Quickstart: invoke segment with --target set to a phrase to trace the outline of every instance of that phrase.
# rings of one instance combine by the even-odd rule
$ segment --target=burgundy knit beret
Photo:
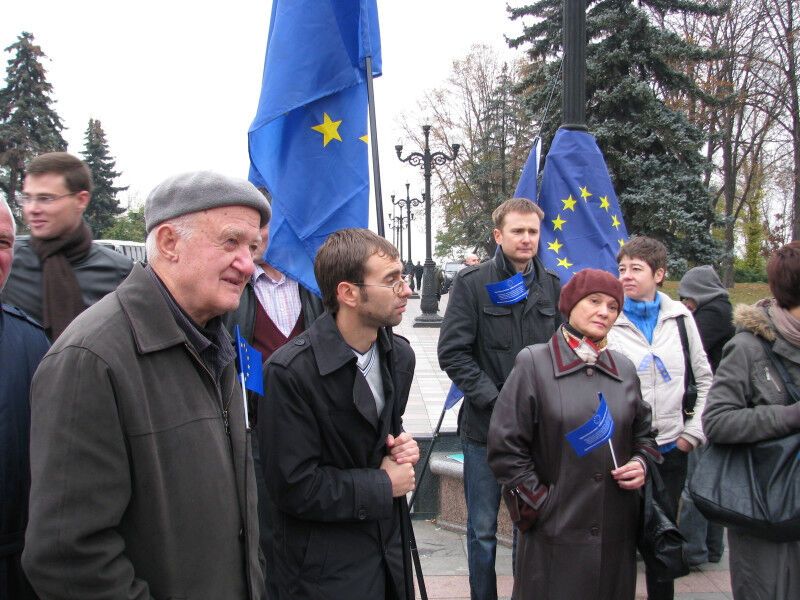
[[[623,287],[619,280],[607,271],[587,268],[577,272],[561,290],[559,305],[560,312],[567,317],[578,302],[590,294],[600,292],[608,295],[616,299],[621,310],[624,299]]]

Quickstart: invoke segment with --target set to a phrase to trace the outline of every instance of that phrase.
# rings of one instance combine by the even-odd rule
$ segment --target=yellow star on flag
[[[557,238],[556,238],[554,242],[552,242],[548,243],[548,249],[554,251],[557,255],[561,247],[564,245],[560,243]]]
[[[368,143],[368,139],[369,139],[367,134],[364,134],[366,135],[360,137],[359,139],[365,143]]]
[[[601,196],[600,199],[600,207],[604,209],[605,209],[607,213],[610,206],[609,201],[607,196]]]
[[[338,129],[343,120],[332,121],[328,114],[324,112],[323,123],[311,127],[311,129],[323,134],[323,147],[326,147],[330,141],[334,139],[341,142],[343,140],[339,134]]]
[[[619,239],[617,240],[620,247],[620,248],[624,246],[625,242],[623,239]]]
[[[554,226],[554,230],[563,230],[562,226],[568,221],[561,219],[561,217],[560,213],[559,213],[556,219],[552,220],[552,222]]]
[[[580,191],[582,199],[586,202],[588,201],[587,199],[592,195],[588,190],[586,186],[578,188],[580,189]]]
[[[573,266],[573,263],[570,263],[566,257],[563,258],[558,260],[558,261],[557,265],[566,268]]]
[[[612,226],[618,229],[621,224],[616,215],[612,215]]]
[[[575,209],[574,207],[576,203],[576,201],[572,198],[571,194],[567,199],[563,199],[561,200],[564,205],[564,210],[568,209],[573,211],[574,213]]]

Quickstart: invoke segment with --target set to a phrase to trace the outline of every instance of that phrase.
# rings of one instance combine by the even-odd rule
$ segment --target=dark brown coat
[[[118,289],[78,316],[59,338],[38,369],[32,385],[31,472],[30,517],[22,565],[42,600],[160,600],[184,598],[214,600],[261,600],[264,579],[259,561],[255,482],[252,459],[244,423],[242,394],[232,362],[224,371],[219,387],[193,350],[152,278],[138,265]],[[222,406],[227,408],[227,430]]]
[[[510,487],[523,484],[540,497],[538,521],[528,531],[520,535],[517,553],[514,598],[521,600],[546,598],[550,600],[622,600],[634,598],[636,573],[635,550],[640,498],[638,492],[622,490],[609,473],[614,467],[608,444],[600,447],[579,458],[564,436],[591,419],[598,406],[598,391],[603,393],[615,423],[612,442],[619,465],[625,464],[634,454],[657,454],[651,427],[650,407],[642,401],[634,365],[622,355],[611,351],[602,353],[596,366],[588,366],[567,346],[560,329],[548,343],[529,346],[521,351],[497,401],[490,426],[488,442],[488,461],[500,483]]]

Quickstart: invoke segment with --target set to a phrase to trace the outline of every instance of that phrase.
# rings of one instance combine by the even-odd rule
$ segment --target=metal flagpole
[[[400,501],[401,535],[403,550],[406,596],[410,600],[415,598],[412,567],[408,564],[406,548],[410,549],[422,600],[428,600],[418,551],[411,521],[407,498],[403,496]],[[378,234],[385,238],[382,197],[377,139],[372,67],[372,56],[366,56],[365,61],[370,129],[369,134],[373,167],[373,184],[375,191],[376,214]],[[399,411],[395,410],[393,415],[395,436],[400,434],[400,418]],[[388,327],[389,338],[393,343],[393,332]],[[395,408],[399,403],[395,402]]]
[[[374,101],[373,79],[372,68],[372,56],[366,56],[365,61],[368,101],[369,123],[369,135],[371,150],[373,173],[373,183],[375,194],[376,217],[378,232],[380,236],[385,238],[385,233],[380,172],[379,167],[379,157],[377,141],[376,120]]]

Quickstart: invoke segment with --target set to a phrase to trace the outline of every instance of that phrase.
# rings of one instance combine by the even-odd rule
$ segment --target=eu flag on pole
[[[445,410],[448,410],[452,408],[464,397],[464,393],[456,386],[456,384],[451,382],[451,386],[446,397],[445,402]]]
[[[376,0],[273,0],[261,94],[255,119],[249,128],[250,180],[257,186],[266,187],[272,197],[272,216],[266,261],[319,295],[312,263],[318,249],[329,233],[345,227],[368,227],[369,187],[365,57],[372,56],[372,72],[377,77],[382,71]]]
[[[598,393],[599,401],[599,405],[597,410],[593,416],[584,424],[567,434],[566,437],[578,456],[582,457],[598,447],[610,441],[614,432],[614,421],[604,397],[602,393]]]
[[[240,333],[239,325],[235,325],[235,335],[237,358],[237,371],[240,375],[244,373],[244,386],[245,388],[261,395],[264,393],[263,384],[263,380],[262,357],[261,353],[247,343]]]
[[[622,214],[601,152],[593,136],[581,131],[558,129],[546,158],[538,203],[544,212],[538,255],[545,265],[560,276],[563,285],[578,271],[584,268],[595,268],[617,273],[616,255],[628,237]],[[518,189],[517,196],[532,198],[536,197],[523,193]]]

